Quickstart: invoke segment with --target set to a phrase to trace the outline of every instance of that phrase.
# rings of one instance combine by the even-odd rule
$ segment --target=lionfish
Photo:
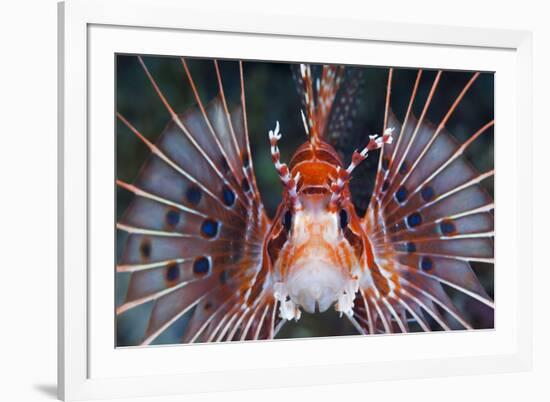
[[[150,313],[140,318],[143,329],[142,346],[154,343],[165,331],[185,316],[187,320],[181,331],[180,343],[273,339],[287,322],[300,320],[303,312],[313,314],[333,308],[345,319],[350,320],[358,334],[405,333],[414,328],[425,331],[475,328],[464,315],[465,304],[456,303],[446,289],[452,289],[493,309],[495,305],[472,268],[470,262],[494,263],[494,201],[480,182],[494,175],[494,169],[481,174],[464,156],[468,146],[494,126],[494,119],[486,123],[465,141],[459,143],[448,131],[445,125],[480,73],[473,73],[437,126],[426,117],[443,72],[436,73],[418,118],[412,113],[423,71],[418,69],[402,119],[398,119],[392,109],[392,83],[399,70],[387,69],[381,135],[368,135],[362,148],[342,156],[342,140],[334,134],[351,118],[348,111],[355,100],[359,78],[347,73],[348,66],[295,64],[293,70],[302,105],[301,116],[306,137],[287,164],[282,161],[279,146],[283,133],[278,120],[265,135],[265,147],[269,147],[274,169],[283,186],[282,199],[272,219],[265,211],[255,174],[248,127],[243,62],[238,60],[240,101],[231,106],[226,98],[219,61],[213,60],[218,95],[205,104],[185,57],[177,61],[194,97],[195,105],[181,114],[175,110],[144,60],[136,56],[148,81],[171,118],[162,135],[154,142],[119,111],[116,116],[125,135],[135,135],[151,152],[132,184],[117,178],[116,185],[133,196],[130,205],[115,226],[127,235],[116,269],[118,275],[130,275],[125,296],[115,310],[119,318],[144,303],[151,303]],[[364,160],[378,161],[365,212],[356,206],[353,189],[367,186],[351,180]]]

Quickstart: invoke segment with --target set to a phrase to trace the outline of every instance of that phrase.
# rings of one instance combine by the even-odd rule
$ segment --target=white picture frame
[[[257,15],[239,11],[218,15],[204,5],[190,8],[178,0],[70,0],[59,4],[59,246],[59,397],[65,400],[156,396],[184,393],[421,377],[528,370],[531,366],[531,224],[531,144],[532,38],[530,32],[365,21],[359,20],[323,20],[295,15]],[[369,64],[394,65],[427,63],[432,67],[462,67],[467,57],[473,67],[489,70],[498,63],[495,100],[498,130],[495,149],[497,210],[496,225],[503,235],[496,245],[496,262],[504,274],[496,279],[503,284],[499,295],[495,330],[450,334],[431,334],[428,341],[421,335],[402,337],[349,337],[338,339],[263,342],[231,345],[201,345],[191,348],[152,348],[118,351],[111,345],[113,317],[103,313],[113,306],[111,298],[98,303],[97,292],[108,294],[111,288],[102,280],[113,274],[109,267],[102,275],[90,267],[114,251],[102,247],[90,248],[102,235],[102,226],[95,221],[90,225],[90,210],[108,211],[109,207],[97,207],[110,195],[95,190],[94,181],[102,174],[110,175],[108,162],[100,169],[97,161],[113,159],[114,150],[106,149],[99,160],[94,148],[101,139],[97,133],[105,126],[114,135],[113,116],[100,108],[113,89],[109,57],[118,52],[157,54],[179,54],[182,37],[204,45],[202,55],[267,59],[266,51],[278,52],[276,59],[300,60],[304,40],[311,44],[307,60],[341,62],[359,47],[375,50]],[[241,44],[239,52],[213,42],[229,37]],[[185,362],[195,362],[193,370],[174,366],[174,355],[185,356]],[[315,55],[316,42],[324,46],[336,46],[330,55]],[[343,351],[370,350],[369,358]],[[400,352],[375,354],[389,345]],[[439,345],[432,354],[423,345]],[[404,51],[390,53],[382,49],[391,47]],[[164,361],[163,370],[151,369]],[[105,222],[112,225],[112,218],[107,213]],[[515,259],[522,255],[521,268]],[[510,140],[498,142],[499,135]],[[426,58],[415,61],[420,53]],[[282,359],[286,350],[291,357]]]

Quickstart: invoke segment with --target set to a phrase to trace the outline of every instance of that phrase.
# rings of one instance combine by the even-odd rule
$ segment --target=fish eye
[[[348,215],[346,210],[345,209],[341,209],[339,214],[340,218],[340,225],[341,229],[345,229],[347,227],[348,223]]]
[[[291,228],[292,218],[292,212],[289,210],[287,210],[283,218],[283,225],[285,228],[287,232],[289,232]]]

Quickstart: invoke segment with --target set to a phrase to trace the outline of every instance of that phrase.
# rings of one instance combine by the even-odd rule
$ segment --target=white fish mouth
[[[323,312],[336,302],[336,311],[352,316],[353,312],[353,301],[358,288],[358,281],[352,278],[338,267],[321,260],[311,260],[306,263],[297,265],[292,268],[285,282],[276,282],[275,287],[275,296],[280,302],[280,314],[282,318],[289,320],[298,320],[301,315],[300,307],[308,313]]]

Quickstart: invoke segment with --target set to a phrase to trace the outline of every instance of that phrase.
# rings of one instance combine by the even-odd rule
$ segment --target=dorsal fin
[[[324,138],[329,122],[329,118],[335,98],[341,83],[344,73],[344,67],[335,65],[320,65],[301,64],[293,66],[292,71],[295,79],[302,104],[303,110],[304,125],[309,136],[310,143],[314,145]]]

